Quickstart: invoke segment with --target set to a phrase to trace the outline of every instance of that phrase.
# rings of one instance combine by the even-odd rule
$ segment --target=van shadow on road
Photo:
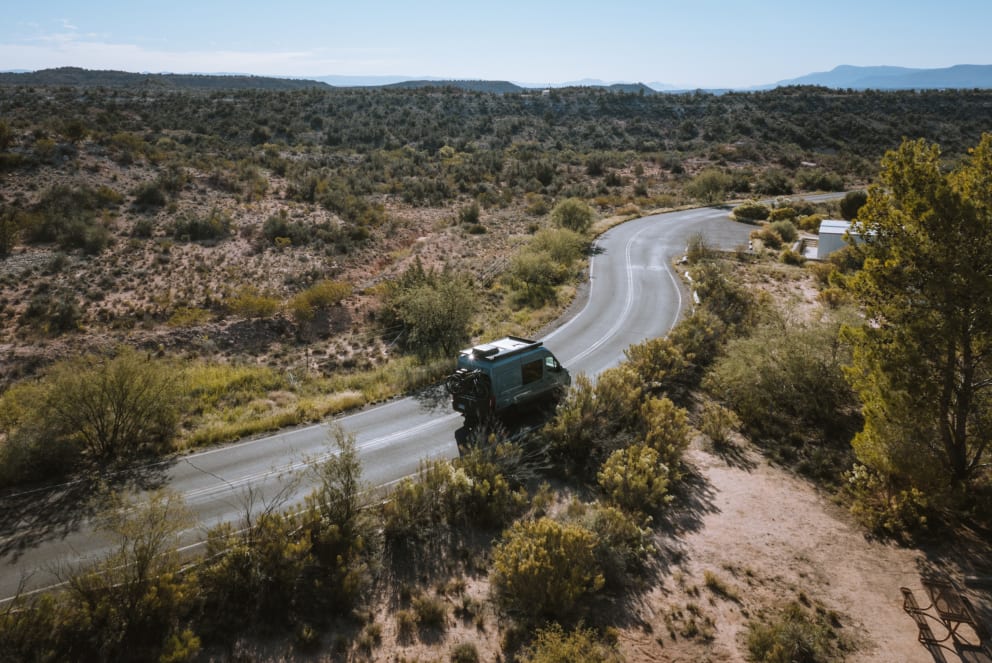
[[[0,495],[0,557],[15,561],[23,554],[41,543],[56,538],[62,538],[79,529],[81,525],[99,513],[104,500],[111,493],[124,490],[146,491],[160,488],[165,484],[167,471],[171,461],[135,467],[104,474],[95,471],[83,474],[64,484],[9,491]]]

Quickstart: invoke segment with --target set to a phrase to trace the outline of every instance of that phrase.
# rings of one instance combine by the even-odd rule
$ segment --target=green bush
[[[539,630],[533,642],[526,648],[521,657],[522,663],[621,663],[624,659],[615,648],[601,641],[593,630],[579,628],[566,634],[558,623],[554,623]]]
[[[480,207],[478,202],[473,202],[459,210],[458,217],[460,223],[473,225],[480,223]]]
[[[842,218],[849,221],[857,218],[857,214],[867,201],[867,192],[862,190],[848,192],[840,202],[840,210]]]
[[[766,205],[753,201],[748,201],[734,208],[732,214],[736,220],[748,223],[753,223],[768,219],[771,211]]]
[[[649,446],[641,444],[635,444],[626,448],[614,451],[605,462],[597,476],[599,486],[614,503],[627,510],[636,513],[653,513],[668,501],[669,470],[660,460],[658,452]]]
[[[352,286],[346,282],[327,280],[321,280],[305,290],[298,293],[289,301],[288,306],[289,310],[298,323],[302,324],[311,321],[317,312],[329,309],[337,305],[351,294]]]
[[[796,184],[799,189],[807,191],[844,191],[844,179],[840,174],[830,171],[822,169],[809,169],[805,168],[800,170],[796,173]]]
[[[163,207],[167,204],[168,200],[167,194],[161,183],[157,181],[153,181],[138,185],[132,192],[134,199],[134,206],[141,210],[152,210]]]
[[[852,499],[851,512],[865,528],[876,535],[901,539],[909,539],[926,532],[930,524],[932,507],[927,496],[915,487],[895,487],[891,477],[884,477],[863,464],[855,464],[846,477],[847,481],[846,488]]]
[[[468,642],[464,642],[456,645],[452,648],[450,659],[450,663],[479,663],[479,654],[475,644]]]
[[[796,210],[791,207],[779,207],[771,210],[767,219],[772,222],[786,220],[794,220],[797,216]]]
[[[721,201],[734,187],[734,182],[732,176],[718,169],[708,167],[695,176],[685,187],[685,192],[693,198],[708,204],[712,204]]]
[[[595,552],[598,563],[603,572],[605,582],[604,589],[616,593],[622,592],[627,587],[637,585],[647,574],[652,556],[656,551],[650,526],[651,519],[640,513],[629,513],[613,506],[596,504],[590,508],[582,510],[578,523],[595,534],[598,542]]]
[[[739,417],[731,410],[713,401],[709,401],[704,404],[701,412],[699,429],[705,435],[716,445],[723,445],[729,442],[730,436],[741,424]]]
[[[791,603],[765,623],[754,619],[748,624],[747,647],[751,660],[757,663],[828,663],[843,657],[843,652],[848,646],[845,640],[839,638],[826,615],[812,614],[797,603]]]
[[[422,629],[443,630],[447,627],[448,606],[441,598],[421,595],[413,598],[411,603],[411,607],[418,625]]]
[[[568,198],[555,205],[551,212],[551,220],[556,226],[579,233],[586,233],[592,225],[595,215],[592,209],[583,200],[576,198]]]
[[[231,233],[232,221],[230,215],[215,208],[205,217],[201,218],[181,217],[174,222],[173,229],[173,235],[177,240],[186,241],[206,241],[227,238]]]
[[[587,480],[594,480],[596,472],[612,451],[627,445],[636,433],[640,415],[641,391],[636,378],[628,367],[620,366],[603,372],[595,385],[583,375],[577,376],[566,396],[559,404],[554,417],[542,430],[542,435],[547,441],[552,454],[566,471]]]
[[[762,172],[758,177],[754,188],[757,193],[774,196],[791,194],[793,191],[793,185],[787,173],[781,169],[775,168],[769,168]]]
[[[263,319],[273,317],[279,310],[281,302],[278,298],[262,293],[254,286],[243,286],[225,301],[228,310],[234,315],[252,319]]]
[[[769,225],[769,228],[773,231],[778,234],[782,241],[787,242],[794,242],[798,237],[798,231],[791,221],[786,219],[772,221]]]
[[[604,586],[604,579],[596,558],[597,538],[591,531],[577,525],[564,525],[548,518],[542,518],[536,521],[517,522],[506,532],[494,551],[491,578],[491,588],[497,603],[507,611],[528,621],[568,616],[582,609],[581,601],[597,593]]]
[[[701,350],[711,348],[720,336],[731,335],[748,327],[753,321],[758,310],[753,296],[750,291],[731,278],[725,268],[716,263],[703,263],[691,268],[691,274],[701,301],[701,307],[709,316],[696,318],[695,324],[699,326],[692,332],[703,345],[697,346]],[[673,331],[673,341],[682,333],[677,326]],[[692,318],[699,316],[698,312]]]
[[[800,266],[805,263],[805,257],[801,254],[791,249],[783,249],[779,256],[779,261],[785,265]]]
[[[731,340],[704,380],[704,386],[721,401],[728,404],[739,416],[746,430],[756,442],[765,446],[782,461],[799,467],[801,471],[826,479],[837,480],[839,471],[850,458],[850,440],[860,423],[856,399],[841,370],[849,360],[849,349],[838,344],[838,323],[825,322],[799,326],[779,324],[759,326],[749,337]]]
[[[9,411],[0,421],[9,438],[1,449],[6,474],[16,467],[27,473],[20,480],[29,479],[44,469],[56,470],[58,474],[72,472],[83,456],[102,462],[114,462],[140,451],[160,451],[170,445],[178,423],[180,398],[179,386],[172,368],[163,362],[147,358],[131,350],[122,350],[113,358],[86,356],[54,365],[37,385],[12,389],[2,399]]]

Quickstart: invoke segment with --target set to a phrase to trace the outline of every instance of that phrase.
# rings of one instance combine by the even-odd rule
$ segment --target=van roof
[[[513,336],[508,336],[501,339],[462,350],[461,355],[468,356],[475,360],[483,360],[494,361],[531,349],[542,346],[542,342]]]

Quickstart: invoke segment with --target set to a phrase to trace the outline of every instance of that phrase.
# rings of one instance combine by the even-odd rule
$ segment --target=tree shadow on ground
[[[444,385],[443,384],[434,384],[416,391],[412,396],[419,404],[422,411],[427,412],[437,412],[443,414],[454,411],[451,406],[451,397]]]
[[[102,498],[112,493],[125,490],[148,491],[162,487],[166,480],[165,475],[172,462],[167,461],[136,466],[111,472],[85,471],[69,482],[52,486],[42,486],[8,492],[0,497],[0,557],[10,557],[9,561],[15,561],[32,548],[52,539],[63,538],[78,529],[101,510]]]
[[[722,443],[713,443],[707,447],[707,450],[715,456],[721,459],[727,466],[749,472],[753,471],[758,465],[754,455],[747,447],[728,440]]]
[[[687,549],[684,543],[685,536],[700,530],[707,515],[718,513],[719,509],[715,504],[715,491],[709,481],[698,471],[689,466],[687,473],[675,495],[675,500],[665,508],[664,513],[655,515],[655,543],[657,551],[637,586],[629,587],[619,594],[606,597],[603,605],[595,608],[594,613],[602,616],[602,623],[621,628],[636,628],[646,633],[652,632],[652,625],[642,616],[653,612],[647,602],[652,590],[663,586],[665,578],[671,576],[674,568],[686,561]]]

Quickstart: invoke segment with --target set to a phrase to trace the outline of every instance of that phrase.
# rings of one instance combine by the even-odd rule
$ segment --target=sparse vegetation
[[[959,157],[981,129],[987,92],[869,94],[800,88],[752,94],[636,95],[560,89],[546,96],[494,95],[453,89],[178,92],[114,88],[112,105],[100,93],[8,87],[0,102],[0,167],[6,182],[0,209],[0,318],[13,349],[0,388],[0,486],[53,479],[92,464],[99,471],[142,452],[163,453],[311,421],[430,383],[450,371],[453,350],[496,328],[533,332],[567,303],[582,272],[593,220],[689,203],[865,184],[876,174],[876,157],[910,127],[946,139],[948,154]],[[708,517],[697,470],[685,461],[693,421],[727,462],[749,466],[750,441],[809,476],[833,485],[843,477],[858,516],[873,530],[894,535],[931,526],[934,504],[865,432],[853,470],[848,444],[862,420],[841,369],[851,358],[835,332],[858,288],[864,254],[852,249],[806,270],[785,245],[839,208],[792,202],[738,205],[733,217],[763,224],[754,235],[767,250],[727,257],[694,237],[686,253],[699,305],[670,335],[628,348],[626,362],[590,381],[580,377],[544,428],[520,439],[494,429],[464,441],[458,460],[426,463],[375,506],[366,504],[353,442],[340,436],[332,460],[317,464],[316,491],[302,504],[260,503],[249,490],[243,522],[212,529],[205,558],[185,569],[169,553],[182,510],[167,496],[144,508],[112,512],[119,551],[93,568],[73,570],[66,601],[25,597],[0,613],[0,649],[16,658],[188,660],[212,646],[237,658],[239,642],[260,636],[283,637],[302,654],[330,647],[336,657],[384,657],[383,642],[430,647],[457,662],[485,659],[481,644],[452,642],[456,621],[492,641],[506,634],[504,655],[527,661],[618,661],[616,605],[626,610],[678,572],[682,552],[669,538]],[[775,613],[743,603],[737,589],[754,578],[709,570],[659,610],[674,642],[710,643],[720,625],[705,602],[734,601],[753,616],[746,645],[755,660],[833,660],[849,644],[837,635],[836,615],[803,601]],[[787,287],[815,270],[821,294],[795,306],[828,304],[831,314],[784,319],[737,277],[749,268],[751,283]],[[841,213],[874,224],[883,210],[876,191],[844,200]],[[983,181],[966,169],[943,182],[981,200]],[[979,489],[987,485],[987,472],[973,468],[962,480]],[[139,345],[141,350],[105,351],[105,339]],[[135,392],[142,397],[97,403],[110,392]],[[980,489],[966,516],[981,517]],[[114,433],[107,413],[126,414]],[[961,209],[983,219],[980,205]]]

